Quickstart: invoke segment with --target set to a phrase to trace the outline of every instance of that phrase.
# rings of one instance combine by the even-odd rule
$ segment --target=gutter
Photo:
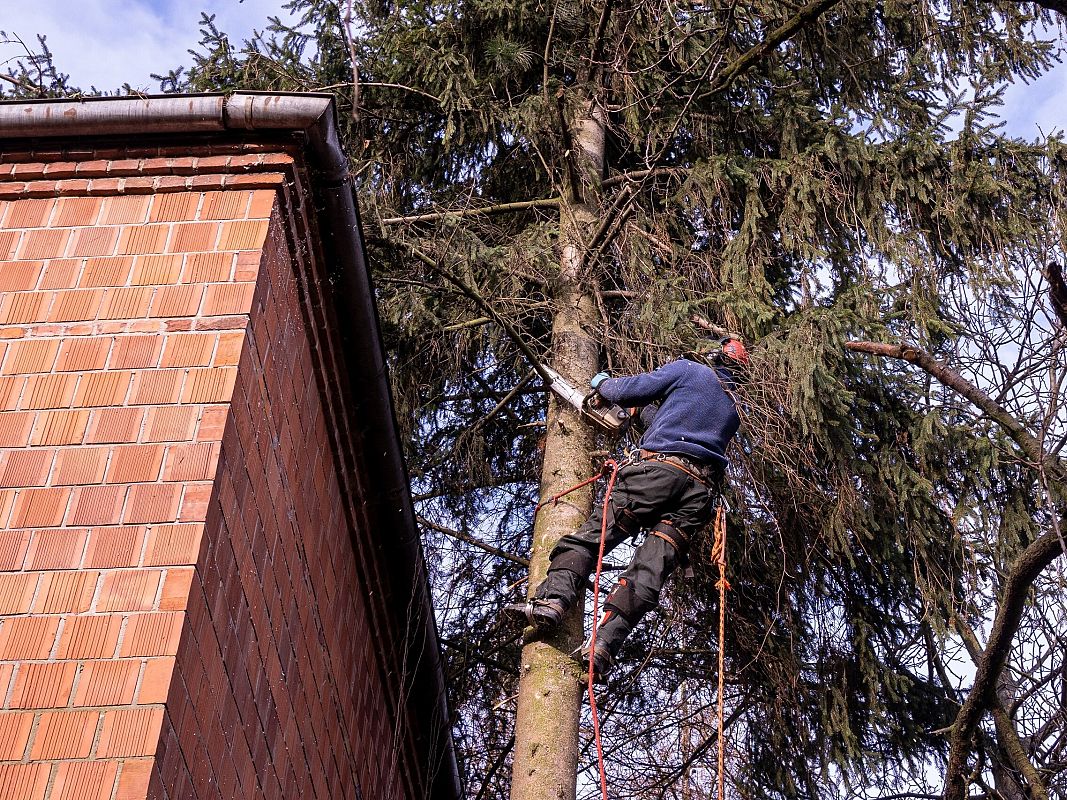
[[[365,260],[361,225],[346,154],[341,147],[332,95],[241,92],[228,95],[213,94],[0,102],[0,140],[49,138],[265,131],[302,133],[324,207],[326,242],[336,262],[337,289],[331,292],[336,303],[340,337],[350,381],[348,392],[356,418],[386,420],[386,425],[361,426],[360,434],[374,467],[365,471],[366,513],[387,535],[379,537],[383,565],[399,601],[385,605],[394,612],[394,624],[403,637],[405,661],[421,675],[407,693],[408,718],[416,723],[438,720],[436,729],[412,728],[416,743],[427,753],[440,752],[440,767],[428,770],[429,796],[440,800],[460,800],[462,787],[451,731],[439,640],[395,416],[374,291]]]

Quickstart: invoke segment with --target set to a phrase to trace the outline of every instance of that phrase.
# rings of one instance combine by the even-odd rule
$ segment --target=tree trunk
[[[578,725],[584,686],[578,665],[569,655],[582,640],[584,599],[581,595],[567,616],[561,632],[549,639],[531,642],[523,648],[519,676],[511,799],[516,800],[574,800],[576,788]],[[589,334],[596,326],[595,288],[582,272],[583,243],[595,226],[596,214],[585,197],[571,197],[561,208],[559,289],[557,295],[558,309],[553,324],[553,367],[577,385],[584,385],[598,369],[598,342]],[[548,498],[588,477],[593,468],[594,433],[576,412],[550,400],[541,482],[541,498]],[[531,592],[546,576],[549,552],[561,536],[575,530],[591,511],[591,491],[574,492],[557,505],[545,506],[535,520],[529,586]],[[575,126],[579,153],[584,153],[579,172],[598,176],[603,166],[604,119],[592,103]]]

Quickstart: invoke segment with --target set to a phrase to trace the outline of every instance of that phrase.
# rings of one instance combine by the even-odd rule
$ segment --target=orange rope
[[[604,471],[611,470],[603,501],[601,530],[593,593],[593,606],[587,686],[592,717],[602,795],[602,800],[608,800],[606,773],[601,742],[599,720],[594,691],[594,677],[595,647],[598,624],[598,615],[599,587],[606,541],[607,519],[611,494],[619,471],[619,464],[611,460],[604,463]]]
[[[719,567],[719,579],[716,584],[719,591],[719,630],[718,653],[718,761],[717,765],[718,785],[718,800],[723,800],[725,783],[724,762],[725,747],[724,728],[724,654],[726,593],[731,587],[726,578],[726,522],[724,509],[721,505],[717,508],[714,527],[715,537],[712,552],[712,557]]]

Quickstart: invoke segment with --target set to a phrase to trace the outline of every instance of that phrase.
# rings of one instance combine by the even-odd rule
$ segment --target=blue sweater
[[[732,383],[730,373],[723,368],[715,369],[696,362],[680,359],[651,372],[628,377],[611,378],[601,382],[597,389],[605,399],[622,406],[643,406],[653,402],[660,402],[660,407],[640,442],[643,449],[659,452],[685,455],[701,463],[727,464],[726,450],[730,441],[739,428],[740,420],[734,401],[724,388]]]

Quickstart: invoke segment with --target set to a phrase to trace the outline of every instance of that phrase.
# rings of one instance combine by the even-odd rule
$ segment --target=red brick
[[[205,408],[202,413],[196,437],[197,441],[217,441],[222,439],[229,410],[229,406],[224,405]]]
[[[153,291],[152,287],[107,288],[99,313],[99,319],[138,319],[147,316],[152,301]]]
[[[83,264],[83,259],[69,258],[71,259],[54,259],[46,263],[45,268],[37,288],[41,290],[47,290],[68,289],[77,287]]]
[[[44,227],[50,217],[56,201],[52,199],[28,199],[13,202],[9,204],[7,213],[4,217],[2,227],[8,229],[37,228]]]
[[[188,370],[180,402],[187,403],[208,403],[227,402],[231,399],[236,379],[236,368],[211,368],[197,369]]]
[[[181,612],[154,612],[129,615],[120,650],[120,657],[141,657],[176,655],[181,635],[183,619],[185,615]]]
[[[65,570],[77,568],[81,562],[88,533],[87,529],[67,528],[34,531],[27,553],[27,569],[36,570]]]
[[[246,221],[236,221],[223,223],[218,249],[224,251],[249,250],[261,250],[267,234],[268,224],[267,220],[250,220]]]
[[[0,377],[0,409],[7,411],[15,409],[18,405],[24,391],[26,379],[22,377]]]
[[[187,608],[190,594],[190,589],[194,575],[194,567],[168,568],[159,603],[159,610],[164,611],[179,611]]]
[[[98,712],[57,711],[42,713],[31,745],[30,758],[34,760],[84,758],[89,756],[100,716]]]
[[[50,179],[58,180],[65,178],[72,178],[76,176],[78,164],[77,162],[49,162],[44,165],[43,171],[43,175]]]
[[[93,411],[91,420],[85,439],[87,443],[117,443],[136,442],[144,413],[144,409],[132,407],[108,408]]]
[[[84,562],[84,567],[103,568],[134,567],[138,565],[145,535],[145,526],[104,527],[94,527],[90,533],[89,543]]]
[[[179,524],[177,525],[155,525],[149,530],[144,562],[145,566],[168,566],[197,564],[203,532],[203,524]]]
[[[83,615],[66,617],[63,629],[56,652],[56,659],[76,659],[109,658],[114,656],[122,626],[122,617],[117,615]]]
[[[26,750],[34,717],[33,713],[19,713],[0,713],[0,760],[21,760]],[[0,773],[0,790],[3,789],[2,777],[3,773]],[[15,797],[18,795],[4,794],[3,797]],[[6,686],[2,689],[6,692]]]
[[[208,441],[195,444],[171,446],[168,450],[167,458],[163,473],[163,481],[206,481],[215,478],[220,452],[219,441]]]
[[[89,419],[89,412],[85,410],[58,410],[48,411],[38,414],[32,428],[31,439],[31,445],[63,445],[80,443],[84,435]]]
[[[156,334],[147,335],[133,335],[117,337],[112,354],[110,368],[115,369],[144,369],[158,366],[160,353],[163,342],[163,336]]]
[[[22,764],[0,764],[0,796],[14,800],[44,800],[50,773],[51,765],[44,763],[26,763]]]
[[[84,287],[120,287],[125,285],[131,272],[134,259],[129,256],[111,257],[88,258],[78,284]]]
[[[74,197],[65,197],[56,201],[56,209],[51,221],[51,227],[69,227],[90,226],[96,223],[101,207],[101,202],[100,198]]]
[[[228,332],[220,334],[218,343],[213,361],[213,366],[237,366],[243,349],[245,336],[244,330],[235,332]]]
[[[25,338],[28,329],[20,327],[5,327],[0,329],[0,339],[6,340]]]
[[[68,518],[68,525],[112,525],[120,522],[125,491],[125,487],[116,485],[79,487],[75,489]]]
[[[98,577],[98,572],[79,570],[75,571],[58,571],[42,573],[32,611],[39,614],[80,613],[88,611],[91,605]]]
[[[215,191],[205,193],[199,216],[200,220],[237,220],[245,217],[251,193],[239,191]]]
[[[71,290],[57,291],[49,313],[47,319],[52,322],[69,322],[91,320],[96,319],[104,298],[102,289],[72,289]]]
[[[30,532],[25,530],[0,530],[0,571],[18,570],[22,568],[28,548],[30,537]]]
[[[212,487],[211,482],[199,485],[191,485],[187,484],[183,495],[179,517],[180,522],[200,522],[206,519],[208,505],[211,497]]]
[[[115,447],[108,472],[107,483],[129,483],[158,480],[163,457],[163,446],[155,444],[144,444]]]
[[[147,219],[147,215],[150,202],[150,198],[145,196],[121,196],[106,198],[103,202],[103,208],[101,220],[102,224],[137,224],[144,223]]]
[[[163,708],[139,708],[105,712],[103,725],[97,750],[96,757],[114,757],[151,756],[155,754],[163,719]]]
[[[192,366],[203,367],[210,366],[217,336],[212,334],[175,334],[167,337],[161,367],[179,367]]]
[[[59,340],[53,339],[13,341],[7,348],[7,354],[0,374],[6,375],[51,372],[59,349]]]
[[[38,261],[0,261],[0,292],[6,292],[27,291],[35,288],[42,272],[44,262]]]
[[[15,488],[43,486],[47,481],[54,453],[51,449],[12,450],[0,455],[0,487]]]
[[[161,575],[160,570],[124,570],[105,573],[96,605],[97,612],[126,611],[147,611],[153,609]]]
[[[0,301],[0,323],[7,324],[32,323],[45,320],[47,310],[53,299],[53,294],[49,292],[18,292],[4,295]]]
[[[131,405],[158,405],[178,402],[181,391],[181,383],[184,371],[179,369],[168,370],[146,370],[135,373],[133,385],[129,401]]]
[[[247,216],[251,219],[268,219],[271,215],[276,204],[277,198],[277,192],[269,190],[258,190],[253,192],[251,202]]]
[[[183,193],[158,194],[152,199],[152,206],[149,218],[151,222],[179,221],[195,219],[196,210],[201,198],[199,193]]]
[[[141,665],[139,661],[124,660],[120,661],[91,661],[84,664],[73,703],[76,706],[100,706],[127,705],[133,702]]]
[[[19,260],[47,259],[64,257],[72,231],[65,229],[37,229],[25,231],[21,239],[21,243],[18,253]]]
[[[34,573],[0,573],[0,614],[8,615],[17,614],[25,614],[30,610],[38,581],[39,575]]]
[[[43,488],[20,490],[15,501],[10,527],[15,528],[54,527],[61,524],[70,494],[70,490],[65,488]]]
[[[137,703],[144,705],[165,703],[168,697],[175,664],[175,658],[163,658],[151,659],[146,662],[137,695]]]
[[[140,225],[123,226],[119,239],[117,253],[121,255],[148,254],[163,253],[171,225],[157,225],[148,224]]]
[[[73,762],[58,762],[56,769],[56,774],[50,797],[55,799],[66,798],[70,800],[111,800],[119,766],[117,761],[75,761]]]
[[[215,316],[241,314],[248,314],[251,308],[253,294],[255,290],[255,284],[251,283],[209,284],[204,297],[204,308],[203,312],[205,316]]]
[[[227,316],[203,319],[197,319],[194,326],[196,330],[203,331],[236,330],[245,330],[248,324],[248,317],[244,315]]]
[[[167,252],[174,253],[199,252],[211,252],[216,249],[215,244],[218,238],[219,224],[212,222],[188,222],[175,224],[174,230],[167,247]]]
[[[186,284],[174,286],[164,286],[157,289],[150,310],[150,316],[155,317],[172,317],[195,316],[199,309],[203,292],[203,286],[195,284]]]
[[[185,266],[181,280],[186,283],[196,283],[219,282],[230,280],[235,258],[229,253],[209,252],[207,253],[189,253],[185,259]],[[24,288],[33,288],[32,284]]]
[[[100,370],[105,367],[111,344],[113,340],[111,337],[81,337],[64,339],[59,349],[58,358],[54,368],[58,371],[81,371]]]
[[[178,442],[191,440],[196,430],[199,408],[195,406],[161,406],[163,407],[149,409],[145,427],[144,440],[150,442]]]
[[[80,228],[74,230],[74,238],[68,250],[68,255],[76,257],[101,256],[107,256],[114,255],[120,231],[125,229],[117,226],[104,227]]]
[[[132,381],[133,373],[121,370],[90,372],[82,375],[74,399],[74,405],[78,407],[111,406],[120,406],[124,403]]]
[[[41,708],[63,708],[69,705],[77,668],[74,662],[22,664],[17,675],[8,708],[16,709]]]
[[[49,617],[23,616],[6,618],[0,621],[0,660],[38,660],[47,658],[53,647],[59,626],[59,617]]]
[[[128,523],[142,523],[173,522],[177,520],[181,489],[179,484],[150,484],[133,485],[129,488],[123,522]]]
[[[81,446],[74,448],[61,449],[57,454],[51,482],[53,486],[94,484],[102,482],[109,451],[108,447],[90,447]]]
[[[31,375],[28,379],[20,400],[20,406],[21,410],[34,409],[56,409],[68,407],[72,404],[75,389],[77,382],[77,376],[72,374],[58,373],[43,375]]]
[[[0,411],[0,447],[22,447],[29,443],[30,432],[35,413],[31,412]]]
[[[177,282],[181,273],[183,259],[182,255],[138,255],[129,283],[136,285],[149,285],[172,284]]]
[[[150,779],[154,763],[154,759],[136,760],[127,758],[122,761],[121,770],[115,795],[113,800],[143,800],[148,796]]]

